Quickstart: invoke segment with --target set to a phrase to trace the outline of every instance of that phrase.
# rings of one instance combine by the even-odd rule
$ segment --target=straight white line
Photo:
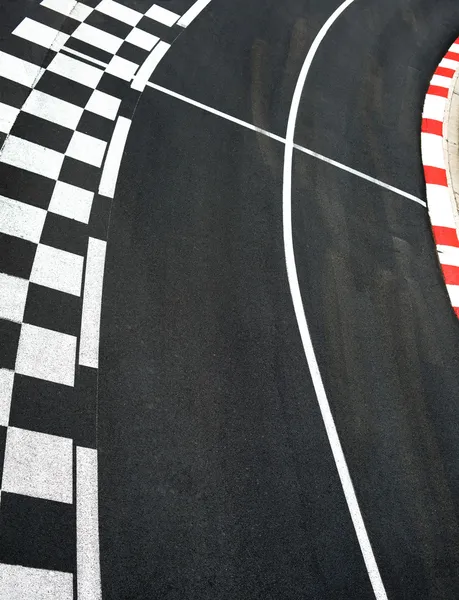
[[[99,340],[102,294],[106,247],[106,242],[95,238],[89,237],[88,244],[82,313],[79,358],[79,364],[87,367],[98,368],[99,352]]]
[[[284,143],[285,139],[275,134],[271,133],[256,126],[208,106],[165,88],[148,81],[146,85],[161,92],[211,113],[237,124],[256,132],[277,140]]]
[[[325,428],[347,504],[376,600],[387,600],[387,596],[364,522],[334,420],[325,389],[314,349],[303,305],[297,272],[293,242],[291,198],[292,194],[292,171],[295,127],[301,98],[307,75],[318,48],[332,26],[345,9],[353,4],[354,0],[346,0],[335,10],[322,27],[313,42],[307,54],[295,87],[288,119],[285,145],[283,179],[283,226],[285,259],[290,290],[299,330],[304,350]]]
[[[142,65],[140,67],[134,77],[130,87],[143,93],[144,88],[156,67],[169,49],[171,45],[161,40],[153,49]]]
[[[132,121],[124,117],[118,117],[107,153],[99,186],[99,194],[112,198],[114,197],[119,170],[127,138]]]
[[[145,84],[154,89],[220,117],[285,144],[285,138],[277,135],[244,121],[213,108],[196,101],[151,82]],[[426,203],[415,196],[354,169],[318,153],[294,143],[294,148],[304,153],[327,163],[377,185],[426,207]]]
[[[183,27],[187,27],[202,11],[210,2],[212,0],[197,0],[184,14],[177,22],[177,24]]]
[[[76,446],[76,517],[77,551],[77,594],[78,600],[101,600],[102,595],[101,588],[98,508],[98,479],[97,450]]]
[[[359,177],[386,189],[426,207],[426,202],[413,195],[370,176],[327,157],[297,144],[293,144],[294,148],[306,154],[328,163],[336,167]]]
[[[93,63],[104,68],[108,66],[108,63],[104,63],[104,62],[99,60],[80,52],[67,47],[63,47],[62,50],[63,52],[71,54],[77,56]]]

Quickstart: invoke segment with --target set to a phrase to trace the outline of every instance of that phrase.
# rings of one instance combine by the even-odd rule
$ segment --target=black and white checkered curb
[[[100,307],[109,215],[123,149],[138,99],[155,67],[179,33],[211,0],[197,0],[182,17],[154,3],[145,14],[111,0],[76,2],[72,0],[43,0],[32,17],[24,19],[13,32],[13,53],[0,52],[0,222],[0,518],[0,598],[98,599],[101,593],[98,547],[96,407]]]

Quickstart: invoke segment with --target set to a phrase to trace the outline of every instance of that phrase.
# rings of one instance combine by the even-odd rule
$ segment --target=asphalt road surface
[[[459,594],[459,331],[440,273],[426,211],[419,138],[422,104],[431,74],[459,30],[459,8],[456,0],[354,0],[334,21],[316,49],[313,45],[328,18],[342,5],[342,0],[212,0],[188,27],[169,35],[167,51],[128,115],[132,120],[109,217],[101,320],[97,391],[92,393],[94,439],[81,439],[80,446],[97,447],[102,600],[455,600]],[[364,532],[356,525],[340,464],[318,403],[317,381],[312,377],[292,300],[291,274],[286,272],[285,226],[287,124],[295,127],[291,194],[293,245],[302,303],[323,384],[360,509]],[[11,31],[37,4],[2,2],[0,17],[1,50],[12,52]],[[181,16],[191,5],[190,0],[162,0],[158,4]],[[311,46],[315,50],[303,88],[295,87]],[[144,14],[152,2],[124,0],[123,4]],[[301,93],[297,122],[290,121],[295,88]],[[55,563],[56,571],[70,571],[76,560],[72,554],[65,564]],[[77,600],[98,600],[99,596],[84,596],[74,583]],[[20,426],[13,398],[11,428]],[[371,543],[372,555],[365,554],[365,538]]]

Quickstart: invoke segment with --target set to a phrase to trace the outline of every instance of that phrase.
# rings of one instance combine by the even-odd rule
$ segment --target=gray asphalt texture
[[[102,582],[104,600],[368,600],[374,598],[330,450],[298,332],[287,281],[282,236],[282,144],[147,87],[135,113],[111,216],[102,315],[98,424]],[[318,160],[295,151],[293,179],[293,226],[296,257],[304,306],[325,385],[375,555],[390,600],[458,600],[459,591],[459,330],[442,281],[426,211],[422,206]],[[303,92],[294,141],[425,200],[419,141],[422,102],[433,70],[459,30],[459,8],[456,0],[357,0],[334,25],[318,51]],[[337,0],[215,0],[175,42],[155,73],[152,81],[284,137],[292,95],[303,60],[319,28],[341,2]],[[0,40],[31,10],[31,3],[1,3]],[[182,13],[188,2],[172,0],[161,4]],[[135,9],[151,3],[124,2]]]

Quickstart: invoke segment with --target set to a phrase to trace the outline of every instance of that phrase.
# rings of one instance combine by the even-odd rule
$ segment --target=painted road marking
[[[85,23],[81,23],[71,36],[75,38],[112,54],[116,54],[124,40],[116,36],[98,28],[92,26]]]
[[[48,600],[52,599],[67,600],[73,600],[73,573],[68,573],[27,567],[16,565],[0,564],[0,597],[10,600],[22,600],[26,598],[29,600]]]
[[[84,259],[80,255],[40,243],[37,247],[30,278],[31,282],[72,295],[80,296]]]
[[[9,134],[10,131],[20,111],[20,109],[11,106],[0,102],[0,132],[7,134]]]
[[[310,334],[302,299],[297,272],[293,242],[291,198],[292,194],[292,173],[295,127],[301,98],[308,73],[319,46],[332,26],[339,17],[355,0],[346,0],[334,11],[321,28],[310,47],[303,64],[296,84],[288,117],[285,146],[283,176],[283,226],[285,259],[290,291],[300,334],[325,428],[348,507],[376,600],[387,600],[387,596],[362,515],[331,410],[325,389]]]
[[[74,383],[77,338],[74,336],[24,323],[22,324],[15,367],[16,372],[24,375],[73,387]]]
[[[115,120],[122,100],[104,92],[95,89],[84,109],[94,113],[111,120]]]
[[[83,85],[95,89],[97,86],[103,74],[102,70],[82,62],[74,58],[59,53],[54,58],[48,67],[48,70],[64,77],[82,84]]]
[[[197,0],[179,20],[178,20],[177,24],[183,27],[187,27],[202,11],[209,4],[211,0]]]
[[[77,590],[78,600],[101,600],[101,583],[99,549],[98,498],[98,476],[97,451],[90,448],[76,447],[76,514],[77,546]]]
[[[37,244],[40,240],[46,217],[46,210],[15,200],[0,195],[0,232],[15,237],[21,238]]]
[[[173,26],[181,16],[169,10],[155,4],[146,12],[146,16],[169,27]]]
[[[131,8],[129,8],[119,3],[112,0],[102,0],[96,8],[96,10],[105,14],[108,16],[132,26],[136,26],[143,16],[143,14]]]
[[[76,128],[81,117],[84,109],[76,105],[50,95],[35,89],[31,92],[21,110],[28,113],[49,121],[63,126],[73,130]]]
[[[104,141],[84,133],[75,130],[67,148],[66,155],[91,165],[98,167],[102,165],[104,155],[107,143]]]
[[[8,275],[4,273],[0,273],[0,318],[18,323],[22,323],[23,319],[29,284],[28,280]]]
[[[115,128],[108,149],[99,186],[99,194],[112,198],[114,197],[119,170],[127,138],[132,121],[124,117],[119,117],[115,125]]]
[[[123,58],[115,55],[111,60],[106,70],[106,72],[127,81],[131,81],[134,75],[137,70],[139,65],[133,62]]]
[[[13,427],[9,427],[7,431],[2,486],[2,491],[71,504],[73,500],[73,477],[72,472],[73,464],[73,444],[71,439]]]
[[[8,427],[9,419],[13,386],[14,380],[14,371],[3,368],[0,371],[0,426]]]
[[[11,135],[6,140],[0,154],[0,161],[7,164],[39,174],[52,179],[57,179],[63,163],[64,154],[58,152],[15,136]]]
[[[151,82],[147,82],[147,86],[211,113],[256,132],[276,140],[285,144],[285,138],[272,133],[213,108],[196,101]],[[396,194],[409,199],[425,207],[426,203],[417,197],[404,191],[336,161],[297,144],[294,144],[294,148],[302,152],[334,166],[349,173],[375,184]]]
[[[160,38],[144,31],[138,28],[133,28],[126,38],[126,42],[128,42],[147,51],[151,51],[156,44],[160,41]]]
[[[71,54],[78,57],[97,65],[102,67],[105,68],[107,67],[107,63],[105,63],[88,55],[85,54],[68,47],[64,47],[62,50],[67,53]]]
[[[73,0],[44,0],[39,4],[49,9],[81,22],[87,19],[93,10],[92,8],[80,2],[76,2]]]
[[[94,196],[94,193],[83,188],[60,181],[57,181],[52,195],[48,210],[53,213],[88,224]]]
[[[88,246],[84,287],[80,342],[79,357],[79,364],[87,367],[98,368],[99,354],[100,323],[103,283],[106,249],[106,242],[101,240],[90,237],[88,242]]]
[[[0,52],[0,76],[28,87],[33,87],[41,75],[45,71],[42,67],[1,51]]]
[[[156,67],[169,49],[171,45],[161,40],[153,49],[145,61],[140,67],[133,79],[131,86],[134,89],[143,92],[144,88]]]
[[[16,28],[12,33],[17,36],[32,42],[43,47],[59,52],[62,47],[68,40],[70,36],[60,31],[29,18],[25,18]]]

